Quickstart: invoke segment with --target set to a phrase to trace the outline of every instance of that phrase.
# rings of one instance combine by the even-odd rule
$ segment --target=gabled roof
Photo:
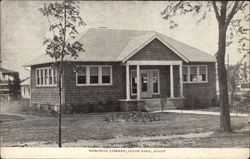
[[[215,57],[197,49],[176,40],[170,38],[160,33],[152,31],[131,30],[127,30],[107,29],[101,28],[95,29],[93,28],[86,31],[79,35],[76,39],[84,45],[85,52],[78,53],[79,57],[77,59],[73,59],[68,57],[67,60],[71,61],[94,62],[124,62],[130,57],[137,52],[143,47],[156,38],[168,47],[174,52],[182,59],[187,62],[215,62]],[[38,57],[25,64],[25,66],[30,66],[34,65],[54,62],[55,61],[48,56],[43,54]]]

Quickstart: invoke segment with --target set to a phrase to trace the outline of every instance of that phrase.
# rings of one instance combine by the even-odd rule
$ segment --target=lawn
[[[62,138],[63,146],[78,147],[249,147],[249,133],[248,131],[249,125],[246,118],[232,117],[232,127],[234,131],[233,133],[221,133],[218,131],[219,121],[219,116],[200,115],[165,113],[156,113],[151,115],[158,116],[160,120],[154,121],[148,120],[144,122],[141,120],[137,121],[129,120],[125,120],[107,121],[107,119],[118,113],[94,113],[90,114],[67,114],[63,115],[62,126]],[[1,137],[1,146],[29,146],[33,147],[40,146],[47,147],[56,146],[57,134],[57,118],[51,115],[43,114],[26,113],[26,114],[13,115],[3,114],[0,115],[0,119],[1,127],[0,131]],[[129,115],[129,113],[119,113],[122,114]]]

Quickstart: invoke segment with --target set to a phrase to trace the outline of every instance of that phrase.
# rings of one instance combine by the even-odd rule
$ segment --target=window
[[[136,71],[132,70],[131,73],[131,82],[132,90],[132,94],[136,94],[137,92],[137,77],[136,79],[137,76]]]
[[[57,74],[56,69],[52,69],[53,74],[52,72],[53,76],[52,77],[53,79],[53,83],[51,84],[56,85],[57,83]]]
[[[190,69],[190,74],[189,78],[190,76],[190,81],[193,82],[197,81],[197,67],[195,66],[191,66]]]
[[[55,86],[56,84],[56,70],[51,68],[52,67],[48,67],[44,68],[40,68],[36,69],[36,85],[39,86]]]
[[[199,66],[191,65],[189,66],[183,66],[183,82],[186,83],[198,83],[207,82],[207,66],[203,65]]]
[[[52,85],[53,80],[52,75],[52,69],[50,68],[47,70],[49,71],[48,74],[49,81],[49,85]]]
[[[183,77],[183,81],[186,82],[187,82],[187,67],[185,66],[184,65],[182,69]]]
[[[158,92],[159,94],[159,72],[157,71],[153,71],[153,93],[157,94]]]
[[[37,85],[40,85],[40,70],[36,70],[37,74],[36,73],[37,81]]]
[[[110,67],[102,67],[102,83],[109,84],[110,82]]]
[[[111,85],[112,83],[112,67],[110,66],[80,66],[76,74],[76,85],[80,86],[89,85]]]
[[[85,80],[87,80],[86,75],[86,67],[81,67],[78,72],[77,81],[78,84],[86,84],[87,81]]]
[[[99,80],[98,79],[98,67],[90,67],[90,84],[98,84]]]
[[[206,73],[207,75],[206,71],[206,67],[204,66],[200,66],[199,69],[199,79],[197,80],[202,81],[206,81]]]

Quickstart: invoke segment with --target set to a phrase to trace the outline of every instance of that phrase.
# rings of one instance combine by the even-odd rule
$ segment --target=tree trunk
[[[62,70],[61,66],[60,66],[58,83],[59,89],[59,103],[58,118],[58,147],[62,147],[61,136],[61,117],[62,101],[62,73],[61,68]]]
[[[228,93],[227,76],[227,72],[225,66],[225,60],[226,42],[226,33],[227,27],[224,25],[219,24],[219,40],[217,58],[218,76],[219,80],[220,98],[220,128],[222,131],[226,131],[230,132],[231,131],[230,114],[228,97]]]

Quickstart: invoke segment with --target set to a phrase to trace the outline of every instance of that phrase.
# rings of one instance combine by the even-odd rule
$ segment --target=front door
[[[153,70],[149,69],[147,70],[140,70],[141,76],[140,83],[141,81],[141,98],[152,98],[153,94],[159,94],[159,70]],[[132,70],[131,73],[131,91],[132,95],[137,95],[137,83],[136,74],[136,70]]]
[[[141,97],[144,98],[151,98],[152,96],[151,86],[150,88],[151,85],[150,76],[150,71],[148,70],[141,70]]]

